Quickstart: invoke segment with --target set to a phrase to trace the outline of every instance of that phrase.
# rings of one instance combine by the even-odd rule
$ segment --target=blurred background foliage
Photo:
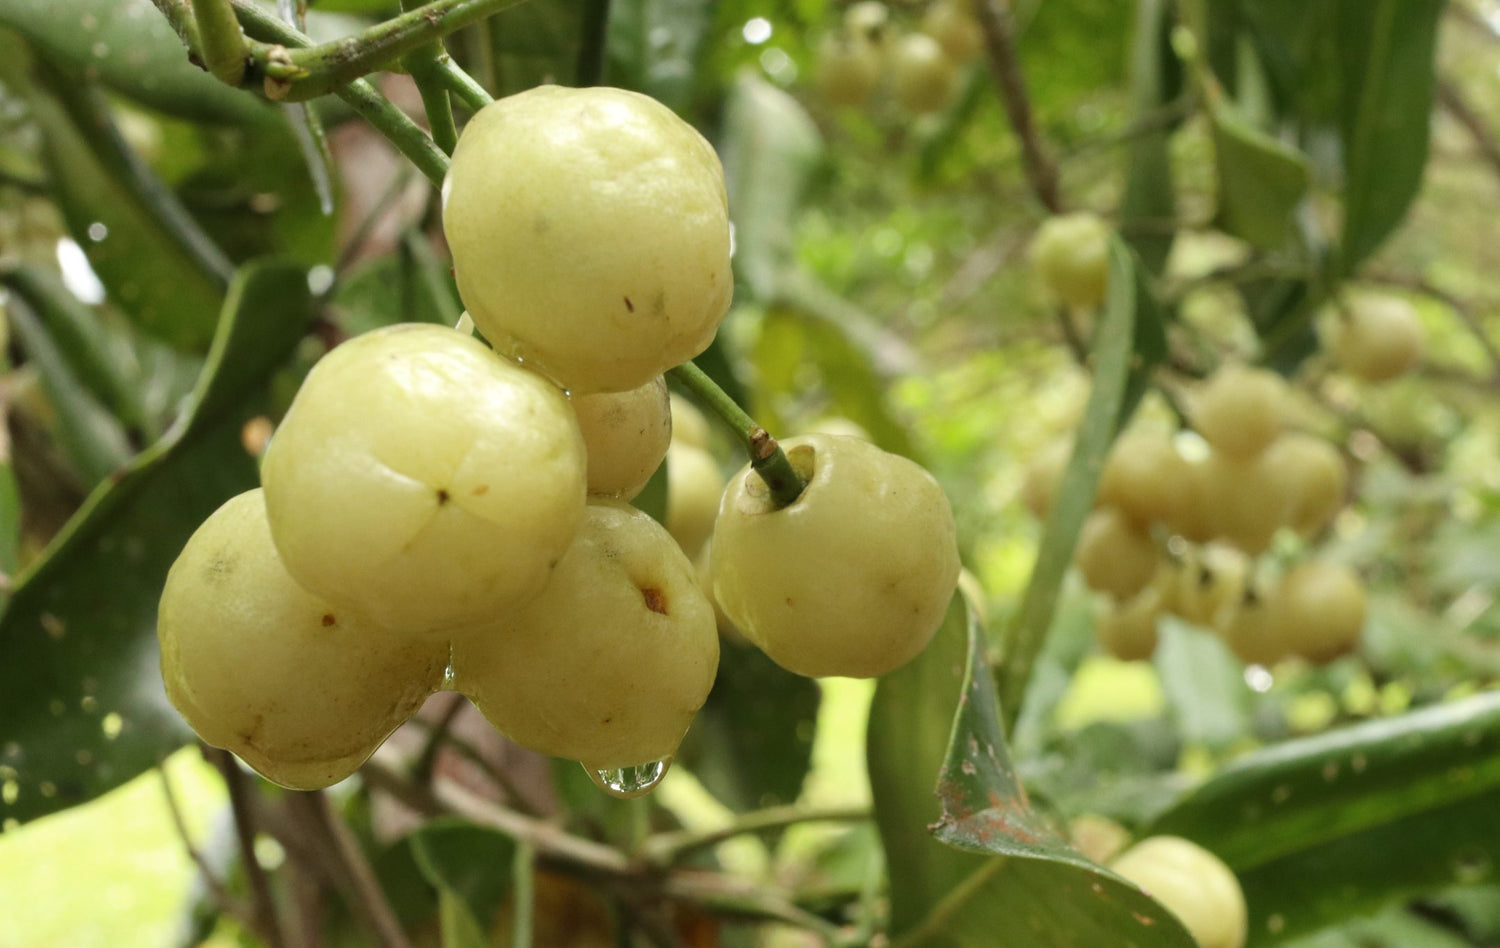
[[[1252,943],[1341,947],[1495,945],[1500,937],[1495,704],[1489,692],[1500,669],[1499,291],[1500,243],[1488,238],[1500,200],[1500,6],[1487,1],[1017,0],[1006,8],[1035,123],[1065,209],[1091,209],[1113,222],[1140,258],[1135,277],[1160,306],[1105,316],[1165,328],[1164,391],[1176,392],[1227,359],[1261,357],[1294,379],[1301,424],[1335,442],[1356,464],[1355,497],[1323,544],[1323,556],[1356,566],[1372,593],[1361,650],[1325,666],[1244,667],[1216,639],[1171,622],[1151,663],[1121,663],[1094,650],[1091,595],[1068,579],[1009,742],[1003,777],[1028,786],[1038,827],[1098,813],[1139,832],[1166,827],[1214,848],[1242,873],[1252,905]],[[154,605],[164,571],[192,528],[226,497],[255,483],[254,441],[331,342],[393,321],[457,319],[434,188],[334,97],[291,108],[223,87],[189,64],[175,35],[146,0],[0,0],[0,272],[5,308],[0,415],[0,944],[15,945],[255,944],[247,927],[214,909],[211,877],[242,899],[249,887],[222,783],[163,699],[155,666]],[[1043,530],[1017,501],[1028,462],[1081,422],[1106,353],[1082,365],[1023,257],[1045,208],[986,62],[968,64],[951,108],[915,119],[882,97],[865,110],[834,109],[810,85],[817,42],[844,13],[828,0],[615,0],[610,5],[531,0],[449,37],[451,54],[495,94],[574,78],[594,20],[608,9],[603,81],[649,92],[691,119],[720,147],[733,195],[738,303],[704,364],[774,432],[791,435],[838,415],[931,468],[953,498],[982,623],[949,617],[933,657],[883,683],[796,680],[747,647],[726,643],[720,682],[663,787],[645,803],[602,799],[577,770],[519,751],[442,694],[393,743],[415,753],[440,719],[456,737],[437,759],[447,778],[627,850],[653,832],[713,832],[758,807],[869,808],[881,823],[809,823],[704,848],[698,863],[797,897],[798,909],[835,922],[923,913],[897,894],[924,872],[964,879],[975,861],[1021,857],[995,893],[1040,891],[1052,936],[1014,925],[998,944],[1081,944],[1068,859],[1048,850],[961,855],[924,837],[966,658],[983,671],[1022,604]],[[331,794],[373,861],[403,924],[430,944],[458,898],[500,945],[515,926],[507,841],[416,820],[360,785]],[[1332,373],[1311,332],[1319,308],[1345,285],[1404,296],[1418,307],[1429,352],[1415,375],[1381,388]],[[531,880],[536,944],[612,944],[627,900],[544,870]],[[362,944],[363,929],[296,865],[273,831],[254,848],[287,902],[313,898],[329,944]],[[722,921],[698,904],[671,919],[683,944],[807,944],[795,927]],[[382,0],[311,2],[305,28],[316,40],[341,36],[398,11]],[[383,76],[383,92],[415,115],[421,104],[406,77]],[[260,787],[266,819],[297,814],[274,788]],[[1138,412],[1174,424],[1171,404],[1154,391]],[[891,17],[911,27],[922,4],[898,0]],[[727,438],[715,445],[725,473],[740,466]],[[475,865],[491,868],[486,889],[462,884]],[[172,784],[185,825],[172,821],[163,781]],[[999,721],[968,722],[1000,743]],[[959,927],[951,944],[990,943]],[[1181,944],[1169,924],[1149,944]]]

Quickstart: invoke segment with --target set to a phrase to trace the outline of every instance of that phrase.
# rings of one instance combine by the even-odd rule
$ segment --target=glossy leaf
[[[680,113],[688,106],[694,75],[713,6],[705,0],[616,0],[609,5],[608,44],[608,79],[610,84],[645,93]]]
[[[429,822],[411,834],[409,840],[417,865],[427,882],[437,889],[439,897],[438,908],[445,948],[481,948],[489,943],[486,933],[508,892],[515,846],[511,839],[494,830],[473,825],[457,819],[443,819]]]
[[[228,87],[188,61],[187,51],[169,24],[149,0],[10,0],[0,4],[0,24],[18,31],[77,78],[98,81],[119,94],[166,113],[196,121],[220,123],[264,122],[275,118],[275,112],[251,94]]]
[[[8,658],[0,667],[0,764],[10,769],[19,791],[13,801],[0,801],[0,819],[28,820],[91,799],[136,775],[191,736],[164,694],[159,674],[155,622],[157,600],[167,569],[197,525],[226,499],[257,484],[256,465],[238,444],[241,425],[252,415],[266,380],[310,325],[311,303],[302,269],[268,261],[247,266],[235,277],[213,346],[188,411],[163,438],[97,488],[46,551],[21,577],[0,623],[0,649]]]
[[[1151,832],[1172,833],[1194,839],[1219,854],[1240,876],[1251,910],[1253,943],[1272,943],[1272,936],[1308,931],[1397,899],[1494,878],[1493,854],[1500,851],[1500,810],[1493,805],[1500,782],[1500,695],[1492,693],[1273,746],[1245,756],[1171,807],[1156,820]]]
[[[1337,0],[1336,34],[1339,43],[1340,115],[1345,177],[1343,237],[1340,252],[1342,273],[1348,274],[1369,257],[1401,221],[1419,189],[1427,158],[1438,20],[1444,6],[1442,0]]]
[[[886,851],[891,883],[892,945],[955,948],[1001,944],[1023,948],[1099,945],[1192,947],[1192,940],[1173,917],[1137,888],[1093,864],[1067,846],[1032,807],[1014,772],[1000,729],[999,710],[985,657],[983,634],[957,596],[935,638],[921,657],[880,682],[871,710],[868,750],[876,819]]]
[[[1224,230],[1264,250],[1280,248],[1293,233],[1293,215],[1307,192],[1309,176],[1306,160],[1297,150],[1275,139],[1246,122],[1226,103],[1210,110],[1219,183],[1218,225]]]

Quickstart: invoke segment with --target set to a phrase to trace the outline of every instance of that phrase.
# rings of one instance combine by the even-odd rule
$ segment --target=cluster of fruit
[[[527,748],[581,761],[604,787],[620,794],[648,789],[660,777],[717,675],[716,611],[689,556],[653,518],[629,505],[669,454],[669,523],[691,551],[713,533],[710,585],[734,624],[784,666],[811,675],[881,675],[917,654],[935,631],[959,571],[953,519],[944,493],[921,467],[855,439],[816,436],[786,444],[805,488],[785,507],[747,465],[719,504],[717,464],[699,448],[672,444],[672,413],[663,373],[706,348],[731,302],[730,229],[722,170],[711,145],[660,103],[623,90],[543,87],[489,105],[466,126],[443,189],[444,224],[462,297],[484,339],[440,326],[403,324],[368,333],[337,346],[310,371],[264,454],[260,488],[230,500],[198,528],[169,573],[158,612],[162,670],[169,697],[205,741],[234,751],[272,781],[316,789],[346,777],[436,689],[464,692],[496,727]]]
[[[855,108],[867,105],[887,76],[894,99],[903,108],[917,114],[937,113],[948,107],[956,94],[961,67],[976,58],[984,46],[984,35],[972,5],[979,0],[934,0],[924,13],[917,31],[901,34],[892,22],[887,7],[878,0],[860,0],[847,8],[839,26],[822,38],[817,51],[815,82],[818,92],[833,106]]]

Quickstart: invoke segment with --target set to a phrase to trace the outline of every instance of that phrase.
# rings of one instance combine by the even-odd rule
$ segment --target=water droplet
[[[106,239],[109,233],[109,229],[104,223],[96,221],[88,225],[86,229],[87,236],[94,242],[101,242]]]
[[[586,770],[596,784],[607,793],[620,798],[630,798],[643,795],[654,789],[667,774],[673,759],[669,757],[645,764],[619,768],[597,769],[584,765]]]

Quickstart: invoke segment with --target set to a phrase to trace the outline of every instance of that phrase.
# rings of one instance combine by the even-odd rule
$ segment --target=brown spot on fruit
[[[632,302],[627,295],[624,299],[624,303],[626,307],[628,312],[633,314],[635,312],[635,308]]]
[[[663,615],[668,615],[666,598],[662,590],[653,586],[640,587],[646,607],[653,612]]]
[[[336,623],[336,617],[330,613],[325,613],[321,619],[322,626],[326,628],[334,626]]]
[[[481,484],[472,489],[472,495],[479,496],[484,495],[489,489],[489,485],[485,484]]]
[[[451,499],[448,490],[439,488],[436,493],[438,505],[444,505]]]

